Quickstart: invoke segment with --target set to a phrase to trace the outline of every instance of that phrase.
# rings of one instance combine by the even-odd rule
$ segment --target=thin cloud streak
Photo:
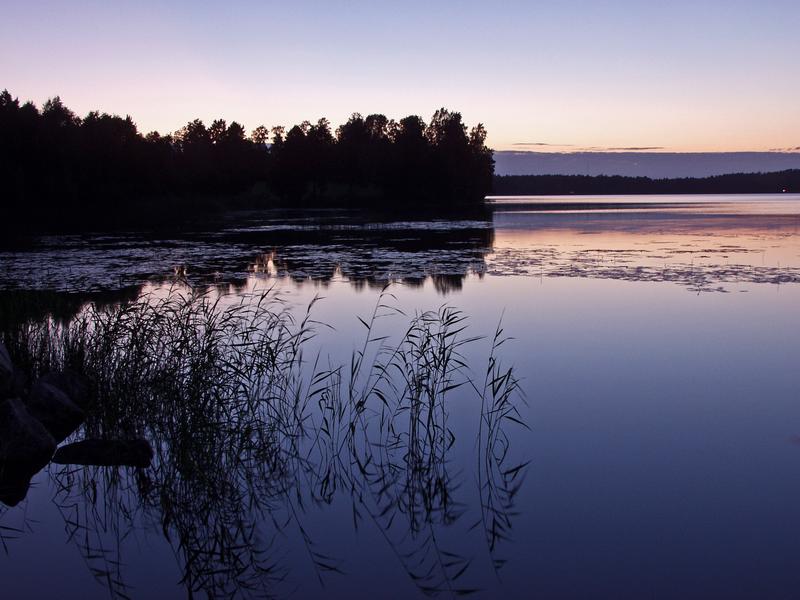
[[[526,146],[549,147],[573,147],[573,144],[559,144],[540,142],[519,142],[510,144],[513,146]]]
[[[631,147],[609,147],[604,149],[607,151],[644,151],[663,150],[667,148],[663,146],[641,146],[639,147],[633,146]]]
[[[510,146],[516,148],[537,147],[560,148],[567,148],[571,149],[560,151],[565,153],[586,152],[626,152],[649,151],[667,150],[668,146],[633,146],[617,147],[589,146],[579,147],[573,144],[556,144],[540,142],[527,142],[525,143],[514,143]],[[793,149],[786,149],[780,150],[776,149],[776,151],[790,151]],[[522,148],[519,152],[526,152]]]

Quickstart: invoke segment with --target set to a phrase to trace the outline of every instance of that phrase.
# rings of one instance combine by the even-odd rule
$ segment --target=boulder
[[[18,398],[0,400],[0,501],[12,506],[17,504],[25,497],[31,478],[48,463],[56,447],[56,442],[46,428],[37,420],[30,415],[22,401]]]
[[[153,457],[153,451],[149,443],[145,439],[127,440],[110,440],[88,439],[60,447],[52,458],[53,462],[59,464],[71,464],[101,466],[128,466],[145,468],[149,466]]]
[[[41,422],[57,442],[61,442],[78,428],[85,418],[83,410],[78,406],[60,389],[40,379],[34,383],[26,400],[27,409],[34,418]]]
[[[53,437],[45,427],[27,411],[24,403],[18,398],[13,398],[0,401],[0,463],[4,464],[29,462],[43,466],[47,463],[55,450],[56,443]]]
[[[44,383],[48,384],[64,392],[75,405],[84,411],[88,407],[90,396],[90,389],[88,379],[76,372],[68,369],[63,371],[47,373],[38,380]]]
[[[14,367],[7,349],[3,342],[0,340],[0,399],[7,397],[11,392],[13,388],[15,375],[14,374]]]
[[[25,498],[30,487],[30,483],[34,473],[24,476],[14,473],[10,474],[0,473],[0,503],[4,504],[10,507],[16,506]]]
[[[15,367],[14,370],[11,385],[11,390],[10,394],[7,394],[7,397],[17,398],[21,398],[25,396],[28,385],[28,379],[25,373],[19,368]]]

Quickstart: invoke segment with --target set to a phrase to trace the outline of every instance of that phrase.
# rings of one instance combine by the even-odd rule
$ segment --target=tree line
[[[654,179],[646,177],[614,176],[550,175],[528,175],[494,176],[492,193],[496,195],[524,195],[647,194],[724,194],[773,193],[800,193],[800,169],[764,173],[738,173],[713,176],[702,178],[672,178]]]
[[[354,115],[334,131],[327,118],[291,126],[257,127],[248,134],[242,124],[218,119],[209,124],[195,118],[173,134],[141,133],[133,119],[94,111],[79,118],[58,96],[45,101],[41,109],[31,102],[22,103],[7,91],[0,92],[0,159],[3,171],[3,204],[7,222],[94,221],[134,219],[137,215],[152,219],[171,212],[184,215],[208,206],[225,207],[245,204],[250,207],[295,206],[363,206],[386,209],[399,206],[452,207],[480,203],[491,188],[494,168],[493,151],[486,146],[486,131],[482,123],[468,129],[460,113],[439,108],[427,124],[420,116],[409,116],[397,121],[380,114]]]

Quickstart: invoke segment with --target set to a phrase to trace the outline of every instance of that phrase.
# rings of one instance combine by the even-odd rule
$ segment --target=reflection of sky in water
[[[516,431],[513,448],[532,462],[518,498],[512,541],[504,550],[507,561],[500,584],[491,572],[485,550],[474,530],[476,492],[470,469],[461,466],[459,497],[467,509],[462,521],[440,530],[442,546],[463,549],[474,559],[463,583],[488,589],[477,597],[550,598],[601,597],[696,598],[792,597],[800,587],[798,515],[800,496],[800,411],[797,369],[800,352],[800,244],[797,216],[660,213],[560,215],[497,213],[490,248],[478,234],[400,250],[397,240],[374,239],[358,249],[336,242],[342,253],[323,263],[334,245],[263,248],[255,253],[245,242],[230,251],[232,262],[245,255],[244,280],[226,291],[256,290],[275,282],[291,305],[301,308],[318,293],[326,297],[315,308],[315,318],[334,327],[322,330],[315,343],[334,358],[348,357],[362,329],[355,316],[371,312],[377,293],[350,281],[368,273],[370,265],[416,265],[406,272],[430,275],[445,264],[464,281],[444,299],[434,281],[393,287],[399,305],[410,312],[449,302],[468,313],[473,334],[490,334],[502,313],[505,330],[516,339],[504,347],[503,359],[519,368],[528,402],[523,414],[532,431]],[[287,531],[279,544],[299,597],[415,597],[416,588],[399,566],[397,556],[375,527],[352,528],[352,505],[345,493],[330,505],[308,505],[303,522],[321,551],[339,558],[346,576],[327,576],[324,591],[318,586],[295,530]],[[42,473],[24,511],[35,521],[0,560],[6,594],[15,598],[40,588],[43,562],[53,589],[87,589],[80,597],[105,597],[73,545],[66,544],[62,517],[49,500],[57,491]],[[173,597],[179,575],[157,524],[150,523],[121,542],[130,584],[150,598]],[[457,446],[455,464],[470,464],[473,427],[471,399],[457,395],[451,409],[455,430],[467,443]],[[205,264],[188,241],[160,249],[164,262],[149,262],[143,272],[161,264]],[[138,261],[126,252],[146,252],[134,239],[128,248],[112,238],[113,264],[123,270]],[[103,260],[103,252],[89,253],[75,240],[77,255],[70,268]],[[442,242],[469,245],[436,263]],[[479,362],[487,347],[479,343],[468,355]],[[312,274],[324,272],[334,276],[321,287]],[[686,293],[690,290],[719,288],[732,293]],[[51,257],[67,261],[69,252],[49,251]],[[169,262],[168,257],[183,252],[190,260]],[[279,276],[284,273],[303,272],[296,280]],[[403,237],[420,234],[403,228]],[[145,290],[160,288],[154,280]]]
[[[597,196],[587,195],[559,196],[512,196],[490,197],[490,202],[501,210],[510,209],[519,211],[530,210],[547,210],[553,212],[595,212],[604,208],[614,207],[616,212],[631,212],[643,208],[651,210],[656,208],[665,209],[671,213],[717,214],[782,215],[800,215],[800,194],[743,194],[739,195],[707,194],[677,195],[671,194],[654,195]]]
[[[735,289],[737,283],[794,283],[800,281],[800,216],[691,215],[646,212],[621,214],[614,212],[573,215],[528,213],[497,213],[495,219],[496,236],[493,252],[487,256],[487,273],[494,275],[516,274],[543,277],[553,276],[584,277],[638,281],[673,281],[694,290]]]

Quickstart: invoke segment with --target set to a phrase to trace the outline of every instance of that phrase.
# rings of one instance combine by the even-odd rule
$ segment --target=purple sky
[[[132,115],[142,130],[174,131],[192,117],[237,119],[247,126],[289,124],[325,115],[336,125],[353,112],[381,112],[396,118],[413,112],[427,118],[441,105],[462,111],[468,122],[484,121],[490,133],[489,143],[498,149],[576,150],[637,147],[671,151],[721,151],[786,149],[800,147],[800,79],[796,73],[800,48],[800,1],[675,0],[654,3],[637,0],[521,2],[361,1],[205,1],[135,2],[29,0],[4,4],[0,28],[5,50],[0,54],[0,86],[38,103],[57,93],[81,115],[93,109]]]

